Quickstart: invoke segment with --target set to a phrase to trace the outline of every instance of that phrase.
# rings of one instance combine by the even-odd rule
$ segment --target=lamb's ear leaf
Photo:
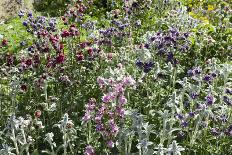
[[[154,150],[150,149],[149,148],[145,155],[152,155],[156,152]]]
[[[46,149],[47,150],[42,150],[42,153],[47,153],[45,154],[53,155],[53,153]],[[40,154],[36,154],[34,155],[39,155]],[[36,151],[38,152],[37,149]],[[31,154],[33,155],[35,154]]]
[[[39,151],[36,149],[35,149],[32,154],[33,155],[39,155]]]
[[[59,151],[63,148],[64,148],[64,145],[60,145],[57,149],[56,152],[57,155]]]
[[[27,149],[25,148],[29,148],[30,144],[23,144],[21,147],[19,155],[24,155],[24,151]]]

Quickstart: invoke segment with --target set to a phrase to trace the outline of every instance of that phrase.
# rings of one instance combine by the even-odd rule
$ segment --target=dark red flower
[[[80,53],[77,53],[76,57],[78,61],[80,61],[84,60],[84,56],[82,52],[78,52]]]
[[[24,84],[21,85],[21,90],[25,92],[26,90],[27,92],[27,86]]]
[[[82,49],[86,47],[87,47],[87,43],[86,42],[82,42],[81,44],[80,42],[80,48],[82,48]]]
[[[13,65],[14,61],[14,59],[15,59],[13,55],[9,54],[11,55],[7,55],[6,60],[8,66],[9,66]]]
[[[64,30],[61,35],[63,38],[69,37],[70,36],[70,32],[66,30]]]
[[[36,110],[34,115],[35,115],[36,118],[39,118],[41,116],[42,112],[40,110]]]
[[[91,58],[93,55],[93,50],[94,49],[90,48],[88,50],[88,54]]]
[[[5,39],[2,40],[2,45],[5,46],[9,45],[8,44],[8,41]]]
[[[57,57],[56,58],[56,63],[60,64],[64,62],[65,61],[65,57],[64,53],[59,53]]]
[[[27,61],[26,59],[26,64],[27,66],[31,66],[32,64],[32,59],[28,59]]]

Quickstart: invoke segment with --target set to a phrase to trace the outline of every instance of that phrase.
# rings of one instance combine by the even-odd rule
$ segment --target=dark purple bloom
[[[18,14],[18,15],[20,18],[24,16],[24,14],[21,10]]]
[[[189,33],[187,31],[185,34],[184,32],[184,37],[187,38],[189,37]]]
[[[196,99],[199,95],[198,93],[194,92],[193,91],[190,95],[190,96],[192,99]]]
[[[213,79],[212,78],[210,75],[205,75],[203,78],[204,81],[209,82]]]
[[[227,122],[228,121],[228,117],[224,114],[220,116],[219,119],[219,120],[223,122]]]
[[[102,124],[97,124],[96,127],[96,131],[98,131],[98,132],[103,130],[104,128]]]
[[[186,121],[182,121],[181,123],[182,127],[187,127],[189,123]]]
[[[196,69],[195,67],[193,71],[195,75],[199,75],[201,73],[201,69],[198,67],[196,67]]]
[[[28,15],[28,17],[32,17],[32,12],[29,12]]]
[[[149,61],[150,62],[145,62],[143,66],[143,70],[146,74],[147,73],[152,70],[152,68],[154,64],[153,62]]]
[[[207,105],[212,105],[214,103],[214,99],[213,95],[209,94],[205,97]]]
[[[211,72],[211,76],[215,78],[217,75],[214,71],[212,74]]]
[[[194,71],[191,69],[187,71],[188,76],[194,76]]]
[[[20,41],[20,46],[25,46],[26,44],[25,40],[24,42],[23,40],[21,43]]]
[[[178,132],[177,136],[180,140],[181,139],[185,138],[185,133],[183,131],[179,131],[181,132]]]
[[[136,65],[140,68],[142,68],[143,64],[143,62],[141,62],[138,58],[136,61]]]
[[[149,44],[145,44],[144,47],[148,49],[149,49]]]
[[[227,88],[225,91],[226,94],[228,94],[232,95],[232,89]]]
[[[24,20],[23,25],[27,27],[28,26],[28,22],[26,20],[25,22]]]
[[[218,128],[212,128],[211,130],[211,134],[214,136],[218,136],[220,133]]]
[[[182,114],[177,114],[177,118],[181,120],[185,118],[184,117]]]
[[[194,117],[195,116],[195,112],[189,112],[188,116],[189,114],[189,117]]]
[[[227,96],[223,96],[223,100],[227,105],[232,106],[232,100]]]
[[[231,136],[232,136],[232,126],[231,124],[225,132],[226,135]]]

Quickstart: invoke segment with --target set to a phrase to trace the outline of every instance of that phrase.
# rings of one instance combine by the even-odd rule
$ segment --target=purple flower
[[[226,94],[228,94],[232,95],[232,89],[227,88],[225,91]]]
[[[117,115],[121,117],[122,119],[125,115],[125,110],[121,107],[117,106],[116,109],[116,111]]]
[[[20,41],[20,46],[25,46],[26,44],[25,40],[24,42],[23,40],[21,43]]]
[[[198,75],[202,72],[201,68],[197,67],[193,69],[194,75]]]
[[[117,84],[114,89],[116,89],[114,91],[118,94],[122,94],[124,92],[124,88],[123,88],[122,84]]]
[[[97,115],[95,118],[95,122],[101,122],[102,118],[102,115]]]
[[[214,71],[212,74],[211,72],[211,76],[215,78],[217,75]]]
[[[90,120],[91,118],[91,116],[89,112],[86,112],[84,116],[82,118],[83,121],[86,122]]]
[[[151,72],[151,70],[154,65],[154,63],[150,61],[149,62],[145,62],[143,66],[144,69],[142,70],[146,73],[148,73],[150,70]]]
[[[32,12],[29,12],[28,15],[28,17],[32,17]]]
[[[195,112],[190,112],[188,113],[189,117],[194,117],[195,116]]]
[[[191,69],[187,71],[188,76],[194,76],[194,71]]]
[[[223,96],[223,100],[227,105],[232,106],[232,100],[227,96]]]
[[[209,82],[213,79],[212,78],[210,75],[205,75],[203,78],[204,81]]]
[[[212,105],[214,103],[214,99],[213,95],[209,94],[205,97],[207,105]]]
[[[181,120],[185,118],[184,117],[182,114],[177,114],[176,117]]]
[[[136,61],[136,65],[140,68],[142,68],[143,64],[144,63],[140,61],[142,60],[137,59]]]
[[[24,16],[24,14],[21,10],[18,14],[18,15],[20,18]]]
[[[123,105],[127,103],[127,98],[126,100],[125,95],[124,97],[123,95],[119,97],[119,102],[122,106]]]
[[[183,139],[185,137],[185,133],[183,131],[179,131],[181,132],[178,132],[177,136],[179,139]]]
[[[96,131],[101,132],[99,131],[103,131],[104,127],[103,128],[103,124],[97,124],[96,127]]]
[[[193,91],[190,95],[190,96],[192,99],[196,99],[199,95],[198,93],[194,92]]]
[[[232,136],[232,125],[230,125],[226,131],[225,133],[227,134],[225,135]]]
[[[109,148],[113,148],[114,146],[114,142],[112,140],[108,140],[110,141],[107,141],[107,145]]]
[[[188,122],[186,121],[182,121],[181,123],[182,127],[187,127],[188,126]]]
[[[23,25],[27,27],[28,26],[28,22],[26,20],[25,22],[24,20]]]
[[[110,119],[112,120],[108,120],[110,121],[108,122],[111,130],[110,131],[113,135],[117,135],[117,134],[119,130],[119,128],[115,123],[113,119]]]
[[[131,86],[135,84],[137,82],[130,76],[126,76],[128,77],[124,77],[123,81],[123,85],[127,86]]]
[[[211,130],[211,134],[214,136],[218,136],[220,134],[219,129],[215,128],[212,128]]]
[[[105,103],[109,103],[111,99],[111,96],[108,94],[106,94],[102,97],[102,101]]]
[[[94,155],[95,153],[95,152],[94,148],[90,145],[89,145],[87,146],[86,146],[85,150],[84,155]]]

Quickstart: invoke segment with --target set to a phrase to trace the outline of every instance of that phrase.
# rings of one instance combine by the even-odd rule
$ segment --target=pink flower
[[[86,146],[85,150],[84,155],[94,155],[95,153],[95,152],[94,148],[90,145],[89,145],[87,146]]]
[[[102,101],[105,103],[109,103],[111,99],[111,95],[110,94],[106,94],[102,97]]]
[[[82,118],[83,121],[86,122],[90,120],[91,118],[91,116],[89,112],[86,112],[84,116]]]
[[[99,77],[97,78],[97,82],[101,88],[102,87],[105,85],[105,79],[101,77]]]
[[[131,86],[135,85],[136,82],[135,81],[131,76],[126,76],[128,77],[124,77],[123,82],[123,84],[127,86]]]
[[[102,118],[102,115],[97,115],[95,118],[95,122],[101,122]]]
[[[116,107],[116,111],[117,115],[121,117],[122,119],[125,115],[125,110],[121,107]]]
[[[114,146],[114,142],[112,140],[108,140],[110,141],[107,141],[107,145],[109,148],[113,148]]]
[[[122,84],[117,84],[114,89],[114,91],[118,94],[120,94],[124,92],[124,88],[123,88]]]
[[[127,103],[127,98],[126,100],[125,96],[121,95],[119,98],[119,102],[122,106],[123,105]]]

